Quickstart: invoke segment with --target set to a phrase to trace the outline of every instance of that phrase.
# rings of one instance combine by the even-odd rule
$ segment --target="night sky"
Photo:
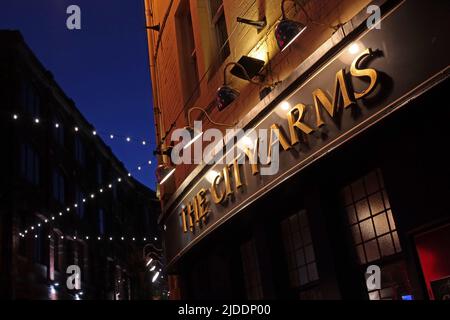
[[[141,182],[154,189],[156,161],[151,153],[155,147],[155,142],[152,107],[151,87],[145,26],[144,5],[142,0],[0,0],[0,29],[15,29],[21,32],[26,42],[46,68],[52,72],[56,81],[70,98],[74,100],[78,108],[100,133],[104,140],[132,174]],[[68,30],[66,26],[66,10],[69,5],[78,5],[81,9],[81,30]],[[124,138],[110,141],[108,132],[144,139],[152,143],[145,147],[136,142],[126,143]],[[143,170],[136,170],[140,164]],[[152,159],[152,165],[147,164]]]

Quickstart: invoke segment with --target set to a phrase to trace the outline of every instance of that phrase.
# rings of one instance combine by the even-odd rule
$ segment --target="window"
[[[80,137],[76,135],[75,140],[75,157],[79,164],[83,166],[85,165],[85,151],[83,143]]]
[[[241,246],[241,254],[243,266],[243,273],[245,281],[245,285],[247,294],[247,298],[251,300],[257,300],[263,298],[261,279],[255,243],[253,238],[252,240],[248,241]]]
[[[290,283],[291,287],[296,288],[303,286],[319,279],[316,262],[315,252],[313,247],[312,238],[306,211],[303,210],[282,221],[281,226],[284,245],[287,260]]]
[[[104,218],[105,220],[104,211],[103,209],[99,209],[98,214],[99,231],[100,235],[104,235],[105,231],[105,225]]]
[[[75,263],[75,256],[74,245],[74,241],[67,239],[65,242],[65,256],[66,268],[71,265],[74,265]]]
[[[65,183],[64,178],[60,171],[61,170],[55,169],[54,168],[52,177],[53,195],[54,199],[60,203],[61,204],[65,203]]]
[[[27,144],[23,144],[21,147],[21,173],[22,177],[26,179],[26,180],[34,185],[39,185],[40,177],[40,160],[38,155],[35,151],[31,146]]]
[[[369,264],[375,263],[383,269],[382,289],[368,292],[370,300],[387,299],[392,299],[396,297],[395,288],[399,288],[404,281],[404,272],[399,272],[395,270],[403,270],[402,263],[386,263],[385,258],[399,253],[402,251],[393,214],[391,208],[388,196],[386,192],[382,175],[380,170],[376,169],[365,176],[357,180],[342,189],[342,200],[345,206],[347,225],[351,235],[358,262],[363,268]]]
[[[27,238],[25,238],[19,237],[19,254],[23,257],[25,257],[27,254]],[[27,225],[27,221],[26,217],[29,216],[26,212],[20,212],[19,217],[19,229],[21,230],[25,229]]]
[[[28,81],[23,81],[21,87],[21,103],[24,109],[31,117],[35,118],[39,117],[40,111],[40,105],[41,103],[40,98],[35,87]]]
[[[45,236],[44,235],[43,228],[37,228],[35,232],[37,236],[34,240],[34,250],[33,254],[34,262],[37,263],[45,265],[47,263],[46,254],[47,237]]]
[[[85,206],[83,202],[83,199],[85,199],[85,195],[81,190],[79,187],[76,190],[76,203],[78,204],[78,208],[77,206],[76,211],[80,219],[82,219],[84,218],[85,210]]]
[[[53,254],[54,264],[54,268],[56,271],[60,271],[60,242],[59,237],[61,236],[57,233],[54,233],[53,240]]]
[[[52,133],[53,131],[53,137],[56,142],[60,145],[63,146],[64,144],[64,129],[62,125],[62,123],[59,119],[55,118],[53,122]]]
[[[99,162],[98,161],[96,167],[97,179],[97,183],[98,185],[102,185],[103,183],[103,167],[101,163]]]
[[[78,242],[76,243],[77,247],[77,262],[81,272],[81,280],[84,281],[85,281],[86,277],[85,272],[85,247],[83,243],[82,242]]]
[[[214,35],[216,40],[216,53],[219,58],[219,65],[223,63],[230,54],[230,49],[228,39],[228,34],[227,30],[225,13],[224,11],[223,0],[210,0],[210,7],[211,20],[215,33]]]
[[[182,85],[184,101],[185,103],[190,102],[189,107],[191,106],[199,94],[197,87],[199,80],[196,49],[195,45],[192,21],[191,13],[188,0],[182,0],[176,14],[176,27],[179,46],[178,50]]]

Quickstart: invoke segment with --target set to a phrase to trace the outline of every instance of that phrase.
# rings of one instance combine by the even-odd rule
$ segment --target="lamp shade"
[[[234,102],[239,95],[239,91],[227,85],[224,85],[218,89],[216,96],[216,101],[219,111],[221,111]]]
[[[294,42],[297,37],[306,29],[306,26],[299,22],[287,19],[283,19],[277,26],[275,32],[276,40],[279,47],[281,51],[285,50],[290,44]]]

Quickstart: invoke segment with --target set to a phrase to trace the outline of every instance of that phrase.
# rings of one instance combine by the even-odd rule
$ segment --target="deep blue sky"
[[[156,161],[152,154],[155,140],[154,136],[151,89],[145,27],[144,6],[141,0],[0,0],[0,29],[16,29],[21,31],[27,43],[45,67],[52,72],[56,80],[69,97],[73,99],[80,110],[91,123],[100,131],[110,132],[144,138],[152,142],[151,146],[144,147],[136,143],[126,143],[123,141],[110,141],[108,135],[102,135],[104,141],[109,145],[117,156],[137,179],[153,189],[156,187],[154,174]],[[81,7],[81,30],[70,31],[66,27],[67,7],[73,4]],[[139,164],[144,164],[140,172],[136,169]],[[146,163],[150,160],[154,163],[151,167]]]

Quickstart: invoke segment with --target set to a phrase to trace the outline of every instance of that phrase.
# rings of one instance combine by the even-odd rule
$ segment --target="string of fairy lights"
[[[115,184],[121,184],[125,179],[120,177],[115,181],[110,183],[105,186],[100,188],[95,192],[90,193],[87,197],[80,199],[81,200],[71,206],[67,206],[64,210],[60,210],[57,214],[41,218],[40,217],[41,222],[30,226],[19,232],[19,236],[22,238],[29,236],[34,236],[34,238],[38,238],[41,234],[40,229],[45,227],[47,225],[54,223],[58,220],[66,216],[72,212],[76,214],[78,209],[82,206],[99,198],[99,196],[113,190]],[[140,241],[145,242],[158,240],[157,236],[148,236],[140,237],[132,235],[116,237],[111,236],[99,235],[92,236],[86,235],[80,235],[76,232],[70,235],[59,232],[62,240],[67,236],[71,237],[75,240],[79,239],[82,240],[112,241],[116,240],[121,241]],[[52,237],[52,232],[47,235],[48,239]]]
[[[98,137],[100,133],[105,136],[110,140],[118,141],[122,141],[128,144],[133,143],[140,145],[144,147],[150,147],[155,145],[155,143],[145,138],[122,134],[110,131],[97,130],[94,128],[90,129],[83,129],[83,126],[74,124],[76,125],[71,126],[71,130],[76,134],[85,131],[84,133],[93,137]],[[63,124],[57,121],[49,121],[40,117],[27,117],[21,114],[16,112],[11,115],[11,119],[16,122],[18,122],[23,119],[29,120],[31,123],[29,124],[38,125],[47,123],[56,129],[63,129]]]
[[[108,137],[112,141],[116,141],[123,142],[127,144],[134,143],[144,147],[151,147],[155,145],[155,143],[143,138],[136,137],[115,133],[105,131],[101,131],[93,129],[88,131],[84,129],[86,135],[93,137],[93,138],[98,137],[101,139],[98,135],[103,135]],[[54,129],[59,130],[57,129],[63,130],[63,125],[56,121],[47,121],[39,117],[28,117],[24,116],[19,113],[13,113],[11,116],[12,121],[18,123],[23,119],[29,120],[29,124],[36,126],[44,124],[48,122]],[[146,161],[138,164],[132,170],[142,172],[146,167],[154,165],[151,159]],[[71,129],[74,134],[77,134],[83,132],[83,127],[76,125],[72,125]],[[127,175],[131,176],[131,172]]]

